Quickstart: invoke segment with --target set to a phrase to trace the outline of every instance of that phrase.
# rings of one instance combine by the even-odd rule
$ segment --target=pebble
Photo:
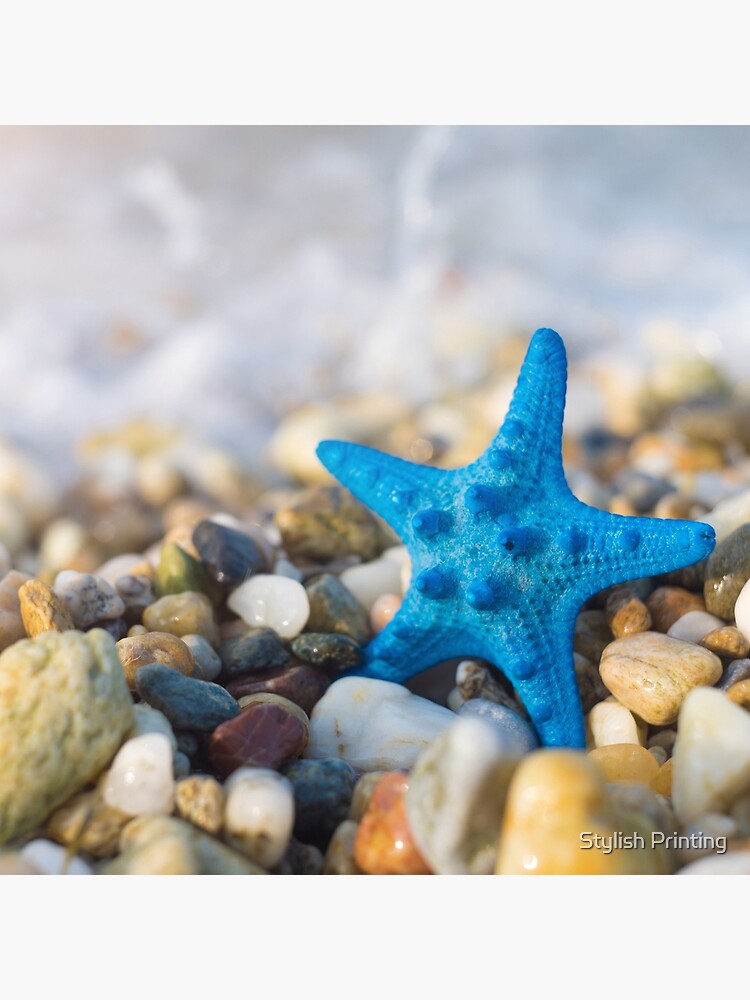
[[[308,758],[340,757],[359,770],[394,770],[411,767],[419,755],[439,733],[455,720],[455,713],[431,701],[411,693],[404,686],[381,680],[357,677],[344,677],[334,682],[316,705],[310,718],[310,737],[304,756]]]
[[[43,874],[50,875],[94,875],[93,868],[82,859],[70,853],[68,849],[49,840],[38,838],[30,841],[21,848],[20,855]]]
[[[179,750],[173,754],[173,776],[176,780],[189,776],[191,769],[191,762],[189,756]]]
[[[358,823],[351,820],[344,820],[335,830],[330,840],[324,858],[323,875],[362,875],[363,873],[357,864],[355,857],[355,846],[358,828]]]
[[[690,611],[706,611],[706,604],[702,596],[681,587],[671,586],[662,586],[656,588],[646,600],[646,604],[652,618],[654,632],[666,633],[673,623]]]
[[[727,690],[737,683],[750,677],[750,659],[743,657],[730,662],[724,671],[721,678],[717,681],[715,686],[722,690]]]
[[[122,553],[108,559],[96,569],[95,575],[103,579],[116,588],[119,580],[128,578],[132,575],[143,573],[144,565],[144,556],[139,553]]]
[[[642,632],[614,640],[603,652],[600,664],[601,677],[610,692],[625,706],[648,723],[654,725],[668,725],[676,720],[683,700],[689,691],[702,685],[713,685],[722,675],[722,664],[717,656],[700,646],[654,632]]]
[[[310,608],[307,592],[302,584],[290,578],[258,573],[231,592],[227,599],[227,607],[252,627],[266,626],[273,629],[282,639],[291,639],[298,635],[303,629],[309,618]]]
[[[292,559],[316,563],[326,563],[346,555],[358,555],[364,560],[371,560],[392,542],[368,508],[339,486],[320,486],[300,493],[292,502],[276,511],[274,521],[281,534],[282,545]]]
[[[382,775],[375,786],[366,810],[359,824],[355,839],[354,854],[356,863],[363,873],[371,875],[426,875],[432,873],[415,842],[406,813],[405,797],[409,782],[408,776],[397,771]]]
[[[96,778],[110,761],[133,722],[133,705],[111,636],[95,628],[84,635],[77,631],[45,633],[16,643],[0,654],[0,823],[0,844],[32,829],[47,818],[52,811]]]
[[[238,768],[248,766],[275,769],[301,755],[308,741],[308,730],[296,713],[281,705],[272,703],[256,703],[248,706],[234,718],[218,726],[211,735],[209,747],[210,760],[216,772],[221,778],[225,778]]]
[[[27,638],[27,634],[21,613],[19,595],[19,589],[23,584],[32,579],[31,575],[17,570],[10,570],[0,581],[0,652],[22,639]]]
[[[669,637],[680,639],[687,642],[698,643],[707,635],[724,627],[725,623],[722,619],[707,612],[697,610],[688,612],[676,620],[666,632]]]
[[[291,644],[292,653],[301,660],[318,667],[329,667],[339,670],[343,670],[359,666],[363,661],[362,649],[351,639],[347,636],[334,633],[319,633],[305,632],[294,639]]]
[[[750,790],[750,713],[732,702],[723,691],[711,688],[698,688],[687,695],[680,712],[673,754],[673,806],[679,822],[686,825],[705,813],[728,812],[733,802]]]
[[[173,811],[175,789],[173,771],[173,750],[167,737],[160,733],[149,733],[127,740],[119,749],[108,771],[103,784],[103,796],[106,804],[131,816],[154,813],[167,815]]]
[[[316,760],[297,760],[283,766],[282,773],[291,783],[294,795],[295,816],[293,834],[301,842],[314,845],[324,852],[336,828],[348,817],[356,778],[355,770],[345,761],[336,758]]]
[[[158,599],[143,611],[142,622],[149,631],[169,633],[182,638],[186,635],[197,634],[205,638],[212,647],[218,646],[218,630],[213,606],[205,594],[198,592],[184,591],[178,594],[170,594]]]
[[[115,589],[125,605],[124,618],[130,624],[140,624],[144,610],[150,606],[155,600],[151,578],[143,573],[120,575],[114,582]]]
[[[192,540],[203,564],[216,582],[223,588],[230,590],[235,588],[252,575],[264,572],[267,568],[267,560],[264,552],[255,540],[246,533],[211,519],[203,519],[192,530]]]
[[[20,852],[6,851],[0,851],[0,876],[11,875],[40,875],[44,873],[32,863],[29,859],[22,856]]]
[[[324,864],[324,855],[315,845],[301,843],[292,836],[284,856],[271,870],[271,874],[294,875],[322,875]]]
[[[735,495],[727,497],[717,502],[713,509],[704,519],[708,523],[714,527],[717,540],[717,547],[733,532],[742,526],[750,523],[750,488]]]
[[[262,671],[272,668],[281,667],[290,661],[290,653],[283,644],[277,632],[267,626],[248,629],[242,634],[226,640],[219,646],[218,653],[222,663],[225,678],[231,678],[251,672]]]
[[[194,660],[192,652],[180,638],[166,632],[148,632],[148,633],[125,637],[116,643],[117,652],[126,679],[131,690],[135,690],[137,673],[144,666],[156,663],[161,664],[187,677],[191,677],[194,671]]]
[[[133,724],[126,737],[128,739],[148,733],[159,732],[167,736],[174,752],[178,750],[178,741],[171,723],[163,713],[145,702],[140,702],[134,705]]]
[[[157,598],[170,594],[177,594],[185,591],[200,592],[206,595],[213,604],[218,603],[220,595],[220,589],[201,562],[192,556],[180,545],[175,542],[165,542],[160,548],[158,565],[155,572],[154,587]]]
[[[716,545],[707,562],[704,587],[704,597],[708,611],[728,621],[732,620],[739,594],[750,577],[750,523],[744,523]]]
[[[505,705],[509,708],[516,709],[517,705],[514,699],[503,686],[496,671],[486,665],[475,660],[466,659],[459,662],[456,668],[455,681],[461,703],[474,699],[482,699]]]
[[[673,759],[670,757],[661,764],[658,772],[651,782],[651,788],[658,793],[671,799],[672,793]],[[651,753],[661,748],[657,747],[649,749]]]
[[[726,696],[734,703],[740,705],[745,708],[750,708],[750,679],[745,679],[734,684],[726,689]]]
[[[728,625],[723,625],[702,637],[698,643],[721,657],[734,660],[746,657],[750,651],[750,643],[736,626]]]
[[[515,710],[503,704],[483,698],[473,698],[464,702],[457,711],[458,717],[476,719],[489,726],[494,732],[504,753],[521,756],[540,746],[535,728]]]
[[[603,745],[589,751],[588,755],[602,770],[608,782],[641,784],[648,786],[657,776],[660,766],[654,756],[643,746],[629,742]]]
[[[224,811],[224,829],[227,842],[255,863],[265,868],[271,868],[282,859],[290,842],[294,821],[294,798],[292,786],[288,779],[274,770],[258,767],[242,767],[234,772],[225,785],[226,801]]]
[[[111,858],[117,853],[121,831],[132,817],[105,803],[101,783],[94,788],[83,791],[71,797],[48,817],[44,829],[45,835],[60,844],[79,850],[96,859]]]
[[[193,654],[194,661],[193,676],[198,679],[206,681],[215,681],[223,670],[223,663],[218,653],[203,635],[189,633],[179,636]]]
[[[437,874],[454,875],[492,874],[495,864],[501,822],[509,783],[519,759],[505,747],[496,730],[478,717],[458,717],[418,758],[410,772],[405,800],[407,818],[416,845],[432,871]]]
[[[592,742],[594,747],[601,747],[613,744],[631,744],[642,745],[645,735],[645,727],[642,722],[640,727],[633,713],[615,698],[610,696],[593,707],[588,714],[586,719]]]
[[[738,595],[735,602],[732,615],[741,634],[747,641],[750,641],[750,581],[747,581],[743,586]]]
[[[56,575],[52,590],[68,609],[77,629],[84,630],[100,622],[121,617],[125,610],[125,604],[112,585],[105,580],[90,573],[79,573],[74,571],[64,570]]]
[[[27,635],[32,637],[46,631],[54,631],[61,632],[74,629],[75,625],[66,603],[45,583],[38,579],[31,579],[22,584],[18,591],[19,604],[21,616]]]
[[[306,628],[311,632],[328,633],[336,633],[345,635],[361,646],[367,643],[372,636],[368,613],[349,590],[342,584],[339,578],[331,574],[323,574],[314,578],[305,585],[310,605],[310,613]]]
[[[383,630],[390,622],[399,610],[402,604],[402,596],[395,594],[386,593],[379,596],[373,603],[370,613],[370,624],[374,633],[377,634]]]
[[[634,591],[626,587],[614,587],[608,597],[605,604],[605,615],[612,635],[616,638],[631,634],[650,630],[652,625],[651,613],[646,605]]]
[[[175,729],[209,733],[238,714],[240,709],[237,700],[222,686],[183,675],[164,664],[152,663],[140,667],[135,676],[136,690],[143,700],[163,713]]]
[[[299,664],[293,663],[286,667],[263,671],[227,682],[227,690],[238,700],[247,695],[264,692],[277,694],[295,703],[309,716],[330,685],[330,679],[318,669],[308,664]]]
[[[401,595],[401,567],[394,559],[382,557],[381,558],[345,569],[340,575],[339,580],[354,596],[371,616],[376,601],[383,595]]]
[[[360,821],[366,810],[373,792],[381,776],[388,772],[382,771],[369,771],[361,774],[357,780],[354,787],[350,806],[347,818],[356,822]]]

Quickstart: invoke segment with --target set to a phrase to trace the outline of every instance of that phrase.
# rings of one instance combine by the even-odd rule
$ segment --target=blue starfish
[[[611,585],[669,571],[699,561],[714,548],[714,529],[700,522],[615,515],[584,504],[573,495],[565,479],[561,453],[567,365],[563,341],[553,329],[539,329],[531,340],[505,421],[487,451],[465,468],[446,470],[414,464],[361,445],[337,441],[321,441],[316,452],[321,461],[347,488],[388,522],[406,544],[412,563],[412,581],[397,615],[365,648],[365,665],[349,673],[401,683],[441,661],[470,655],[491,662],[506,675],[521,699],[544,746],[585,746],[584,722],[573,662],[573,633],[577,613],[588,598]]]

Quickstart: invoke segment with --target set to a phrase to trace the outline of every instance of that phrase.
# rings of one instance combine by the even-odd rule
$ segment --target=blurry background
[[[571,429],[609,418],[628,432],[627,386],[680,365],[700,390],[722,371],[744,379],[750,366],[746,340],[750,311],[750,129],[743,127],[219,127],[0,127],[0,437],[7,445],[41,456],[47,468],[64,477],[82,457],[126,425],[137,438],[144,422],[185,430],[264,475],[313,475],[310,442],[327,432],[373,440],[390,428],[389,446],[419,460],[441,459],[437,440],[455,438],[470,406],[481,406],[487,429],[498,424],[527,339],[538,326],[554,326],[564,337],[582,389],[568,392]]]

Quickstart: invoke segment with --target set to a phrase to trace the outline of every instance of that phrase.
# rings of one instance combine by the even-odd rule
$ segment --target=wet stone
[[[223,665],[223,675],[225,679],[231,679],[240,675],[284,666],[291,659],[290,654],[275,631],[268,627],[249,628],[244,634],[227,640],[219,646],[218,653]]]
[[[117,642],[117,651],[128,683],[131,689],[135,689],[136,673],[144,666],[150,664],[161,664],[187,677],[193,674],[194,664],[193,654],[181,639],[169,633],[159,632],[149,632],[145,634],[125,637]]]
[[[166,632],[181,637],[185,635],[196,634],[203,636],[212,646],[218,645],[218,633],[213,606],[204,593],[190,591],[184,591],[178,594],[170,594],[158,599],[143,611],[142,619],[144,625],[149,631]]]
[[[307,632],[300,635],[292,641],[291,647],[293,654],[301,660],[318,667],[329,667],[338,670],[343,670],[359,666],[363,660],[362,649],[348,636],[334,633],[317,633]]]
[[[699,644],[721,657],[729,658],[733,660],[746,657],[750,651],[750,643],[736,626],[726,625],[710,632],[701,638]]]
[[[132,817],[108,805],[104,800],[101,787],[97,786],[73,796],[49,816],[44,828],[45,835],[65,846],[69,846],[99,859],[114,857],[118,850],[119,838],[122,830]]]
[[[729,663],[718,682],[715,685],[718,689],[727,690],[734,685],[746,679],[750,678],[750,659],[746,658],[739,658]]]
[[[366,875],[409,875],[432,874],[416,844],[407,818],[405,796],[409,786],[408,777],[401,772],[389,772],[381,776],[375,787],[359,826],[355,840],[355,862]]]
[[[310,632],[343,634],[347,636],[360,645],[367,643],[372,636],[368,613],[337,577],[331,574],[323,574],[312,579],[306,586],[310,607],[310,613],[306,627]]]
[[[616,639],[624,635],[650,630],[652,623],[651,615],[647,607],[637,594],[628,588],[616,586],[607,598],[604,611],[612,634]]]
[[[706,611],[706,604],[702,595],[689,591],[682,587],[670,586],[662,586],[655,589],[645,602],[651,614],[653,631],[664,633],[682,616],[691,611]]]
[[[325,850],[336,827],[347,818],[356,781],[355,771],[346,761],[333,759],[297,760],[283,766],[282,773],[291,781],[294,792],[295,810],[294,836],[303,842],[314,845],[321,850]]]
[[[267,571],[267,563],[264,553],[260,547],[250,536],[243,532],[211,520],[207,519],[199,522],[192,531],[192,541],[203,563],[210,575],[222,588],[230,590],[236,587],[249,577]]]
[[[309,716],[317,702],[322,698],[331,683],[328,677],[317,668],[309,664],[292,663],[286,666],[237,678],[228,682],[227,689],[238,700],[244,696],[262,692],[274,693],[286,698],[298,705]]]
[[[373,559],[388,546],[394,544],[393,540],[381,527],[369,510],[346,490],[338,486],[322,486],[305,491],[293,502],[279,509],[275,515],[275,523],[281,534],[283,547],[292,559],[323,563],[348,555],[358,555],[365,561]]]
[[[32,578],[29,574],[16,570],[10,570],[0,581],[0,651],[27,637],[26,629],[22,618],[18,593],[21,586]]]
[[[740,592],[750,576],[750,522],[736,529],[718,544],[708,559],[704,589],[704,597],[708,611],[728,621],[733,621],[735,604]]]
[[[277,769],[283,764],[300,756],[307,743],[308,732],[301,720],[293,713],[276,704],[262,703],[249,706],[233,719],[217,727],[212,733],[209,748],[209,755],[216,772],[220,777],[225,778],[240,767],[254,767]]]
[[[185,591],[200,592],[206,595],[213,604],[219,603],[220,591],[218,585],[209,575],[203,564],[188,553],[177,542],[167,542],[161,546],[160,556],[154,582],[156,597],[162,597],[168,594],[177,594]]]
[[[66,603],[46,584],[38,579],[31,579],[22,584],[18,591],[19,604],[22,619],[27,635],[32,637],[46,631],[64,632],[75,628],[74,622]]]
[[[357,780],[353,790],[352,798],[348,814],[349,819],[359,822],[364,814],[367,808],[372,795],[382,775],[389,772],[383,771],[377,771],[373,770],[361,774]]]
[[[236,700],[220,685],[185,676],[165,665],[153,663],[142,666],[135,675],[136,690],[143,700],[163,713],[175,729],[199,732],[211,732],[218,726],[235,717],[240,710]]]

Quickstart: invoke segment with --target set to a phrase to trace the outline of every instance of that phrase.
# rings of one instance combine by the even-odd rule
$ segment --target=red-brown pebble
[[[292,664],[234,679],[226,685],[227,689],[237,700],[246,695],[258,693],[273,693],[286,698],[298,705],[309,716],[314,706],[321,698],[331,683],[328,677],[316,667],[308,664]]]
[[[404,798],[408,785],[408,777],[400,772],[388,772],[381,777],[376,786],[358,828],[355,840],[354,854],[355,862],[366,875],[419,875],[432,874],[414,841],[406,816]]]
[[[278,769],[283,764],[299,757],[307,744],[308,730],[300,718],[276,703],[257,703],[248,706],[240,714],[217,727],[212,734],[209,747],[209,755],[216,772],[220,777],[225,778],[242,765]]]

